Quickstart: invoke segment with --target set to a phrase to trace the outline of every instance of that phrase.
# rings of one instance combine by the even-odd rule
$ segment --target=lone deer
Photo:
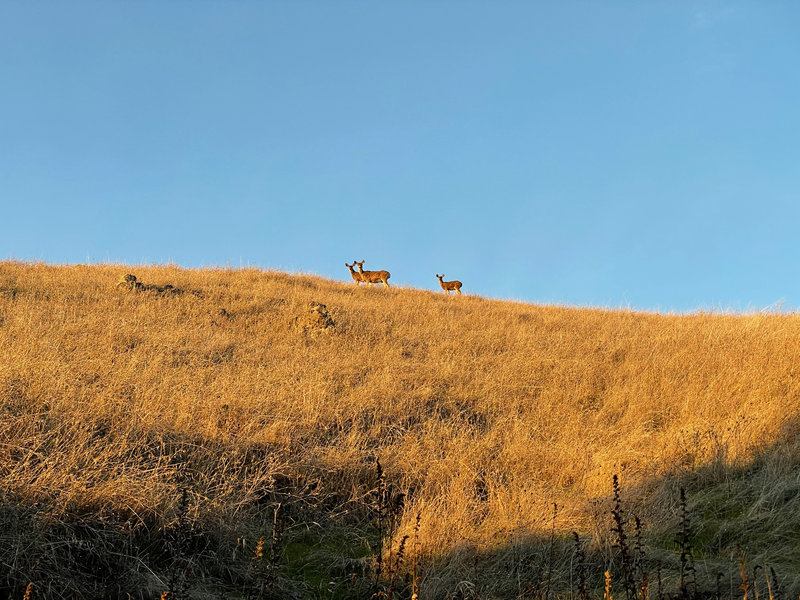
[[[357,286],[364,280],[359,272],[354,269],[356,262],[354,261],[352,265],[345,262],[345,266],[349,268],[350,273],[354,281]]]
[[[383,283],[388,288],[390,287],[387,280],[390,278],[390,274],[387,270],[375,271],[364,271],[363,268],[364,260],[357,262],[353,263],[358,265],[359,273],[363,281],[370,284],[377,283]]]
[[[462,286],[462,282],[456,280],[452,281],[443,281],[444,274],[440,275],[436,274],[436,276],[439,280],[442,288],[448,295],[451,290],[455,290],[458,295],[462,295],[460,289]]]

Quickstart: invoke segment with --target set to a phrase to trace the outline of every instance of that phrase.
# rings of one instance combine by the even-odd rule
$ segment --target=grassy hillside
[[[616,597],[624,597],[624,570],[612,528],[612,476],[618,474],[631,551],[635,544],[634,513],[643,523],[637,560],[655,588],[658,569],[671,594],[679,587],[680,487],[686,489],[694,572],[699,590],[715,589],[718,572],[725,596],[741,597],[740,561],[755,576],[764,597],[770,566],[783,593],[800,594],[800,443],[800,319],[794,315],[660,315],[533,305],[408,289],[355,286],[343,266],[341,282],[267,271],[107,266],[60,267],[0,262],[0,562],[6,571],[0,596],[21,597],[29,581],[35,597],[156,597],[171,587],[174,597],[274,597],[365,598],[379,588],[399,599],[411,597],[405,573],[416,570],[420,598],[567,597],[577,589],[575,530],[591,588],[603,588],[603,571],[610,570]],[[317,333],[309,314],[311,302],[324,303],[335,326]],[[128,271],[147,284],[176,286],[177,290],[132,290],[114,285]],[[381,556],[382,579],[375,587],[376,556]],[[385,473],[384,485],[377,479],[376,458]]]

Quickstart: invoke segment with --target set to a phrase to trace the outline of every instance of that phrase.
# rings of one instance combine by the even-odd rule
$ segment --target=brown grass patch
[[[231,531],[231,520],[248,518],[280,479],[340,506],[366,492],[374,458],[379,457],[392,484],[408,493],[398,535],[415,536],[405,555],[456,556],[465,543],[476,552],[490,551],[526,535],[549,535],[552,501],[560,506],[555,529],[565,536],[574,528],[602,543],[592,507],[609,500],[612,474],[619,474],[641,518],[654,527],[675,518],[674,498],[656,483],[694,472],[712,480],[725,469],[744,468],[778,443],[796,459],[800,384],[800,319],[792,314],[714,315],[660,315],[520,304],[465,295],[456,299],[421,290],[354,288],[353,283],[254,270],[185,270],[172,267],[136,267],[146,281],[166,281],[203,294],[114,294],[121,267],[56,266],[0,263],[0,471],[3,494],[21,506],[43,506],[54,521],[86,514],[149,525],[167,520],[181,486],[189,480],[203,522]],[[332,316],[308,309],[312,304],[335,307],[335,335],[298,336],[286,325],[301,314],[300,330],[311,331]]]

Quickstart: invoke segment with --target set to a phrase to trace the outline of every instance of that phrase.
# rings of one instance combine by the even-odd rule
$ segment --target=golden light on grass
[[[0,264],[0,468],[4,492],[23,504],[46,506],[51,520],[92,513],[149,524],[166,519],[187,480],[197,498],[197,518],[222,531],[249,515],[277,481],[287,481],[344,505],[367,490],[376,456],[393,486],[407,494],[397,539],[413,539],[403,548],[408,562],[420,556],[456,556],[467,540],[475,551],[492,551],[522,536],[579,531],[599,543],[596,509],[608,506],[612,475],[617,473],[646,525],[675,516],[658,483],[676,474],[691,473],[713,480],[718,470],[748,465],[766,449],[782,445],[777,471],[796,463],[800,385],[800,319],[793,314],[667,315],[535,305],[393,287],[389,289],[253,269],[184,270],[175,267],[61,266],[7,262]],[[335,327],[329,335],[314,336],[294,324],[314,302],[324,306]],[[115,285],[128,271],[155,287],[187,291],[181,294],[145,293]],[[549,507],[560,505],[555,523]]]

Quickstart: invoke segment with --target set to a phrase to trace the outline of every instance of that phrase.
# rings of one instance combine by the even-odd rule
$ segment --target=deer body
[[[354,269],[356,263],[354,260],[353,264],[344,263],[346,267],[347,266],[354,281],[357,286],[364,281],[360,273]]]
[[[378,283],[382,283],[389,289],[388,279],[390,278],[390,274],[387,270],[373,271],[364,271],[363,268],[364,260],[357,262],[353,263],[358,265],[359,273],[363,281],[369,284]]]
[[[449,295],[450,291],[453,290],[459,295],[461,295],[460,289],[463,283],[457,280],[451,281],[443,281],[445,274],[439,275],[437,274],[436,276],[439,280],[441,286],[445,293]]]

